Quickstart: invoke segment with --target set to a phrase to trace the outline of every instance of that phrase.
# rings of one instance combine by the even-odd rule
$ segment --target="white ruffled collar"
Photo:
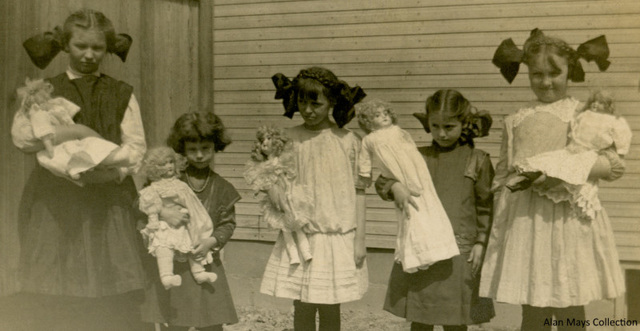
[[[510,121],[512,126],[516,127],[526,118],[534,113],[545,112],[554,115],[564,122],[569,122],[573,120],[580,101],[572,97],[568,97],[552,103],[545,103],[535,102],[528,106],[519,110],[514,114],[507,117],[506,121]]]

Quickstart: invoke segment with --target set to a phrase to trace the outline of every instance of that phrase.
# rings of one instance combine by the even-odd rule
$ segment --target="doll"
[[[156,257],[161,281],[166,289],[182,285],[181,277],[173,272],[173,258],[180,260],[188,259],[193,277],[199,285],[205,282],[212,283],[217,279],[217,274],[205,271],[204,265],[211,263],[213,260],[211,251],[201,260],[196,260],[190,254],[199,240],[211,236],[213,231],[213,223],[207,211],[198,198],[188,185],[177,178],[179,173],[185,167],[186,161],[169,147],[158,147],[150,150],[144,158],[141,170],[151,183],[140,191],[139,209],[149,216],[147,226],[140,231],[148,245],[149,253]],[[159,219],[161,209],[177,205],[184,207],[183,211],[189,214],[189,224],[171,224]]]
[[[396,116],[388,103],[376,99],[356,105],[359,126],[367,133],[362,142],[362,149],[358,163],[359,176],[371,182],[372,163],[376,162],[383,176],[399,181],[414,195],[417,206],[406,214],[397,209],[397,216],[399,223],[399,230],[396,241],[395,260],[402,263],[403,271],[413,274],[420,269],[426,269],[432,264],[458,255],[459,251],[450,221],[435,190],[429,171],[410,134],[396,125]]]
[[[628,124],[624,118],[616,116],[612,97],[608,92],[598,91],[592,94],[586,104],[572,122],[569,136],[570,140],[568,144],[564,149],[543,153],[526,159],[513,165],[520,174],[507,182],[506,187],[512,191],[516,191],[528,188],[538,177],[544,175],[562,180],[562,185],[557,189],[542,193],[555,201],[569,201],[576,212],[582,217],[593,219],[596,211],[602,209],[597,194],[597,182],[589,179],[589,172],[598,157],[598,152],[608,148],[614,148],[616,152],[621,158],[629,152],[632,134]]]
[[[83,134],[75,139],[65,141],[55,145],[54,140],[57,126],[69,126],[76,125],[72,119],[81,109],[72,102],[62,97],[52,98],[53,88],[52,84],[42,79],[32,79],[27,78],[24,86],[17,90],[18,96],[21,100],[20,107],[15,116],[16,128],[20,130],[31,130],[34,137],[42,142],[44,148],[37,153],[37,160],[42,166],[58,176],[73,179],[77,184],[82,185],[78,180],[82,172],[89,170],[99,165],[116,167],[124,164],[126,160],[118,155],[119,146],[102,138],[99,134],[88,128],[84,127]]]
[[[302,186],[294,184],[296,174],[292,143],[282,130],[278,128],[264,126],[259,128],[256,135],[257,139],[252,150],[252,159],[248,162],[244,175],[245,179],[252,187],[256,195],[262,192],[266,194],[261,201],[261,208],[264,218],[272,228],[281,230],[290,260],[290,264],[300,264],[300,255],[305,262],[312,259],[308,238],[302,229],[309,221],[312,206],[310,194]]]

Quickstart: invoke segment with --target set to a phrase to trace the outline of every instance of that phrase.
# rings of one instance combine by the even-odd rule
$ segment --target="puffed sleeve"
[[[162,209],[162,200],[158,192],[150,185],[140,191],[139,201],[138,206],[141,211],[148,215],[159,214]]]
[[[35,137],[30,120],[24,111],[17,111],[14,116],[11,131],[12,141],[17,148],[26,153],[34,153],[44,149],[44,145],[39,139]]]
[[[617,154],[624,155],[628,154],[630,148],[632,136],[632,132],[627,122],[623,117],[620,117],[615,120],[612,130],[612,137],[616,148]]]
[[[481,160],[478,164],[475,183],[474,186],[475,200],[477,219],[477,233],[476,242],[486,246],[491,227],[493,211],[493,193],[491,189],[494,176],[494,170],[489,155],[485,153],[482,153]]]

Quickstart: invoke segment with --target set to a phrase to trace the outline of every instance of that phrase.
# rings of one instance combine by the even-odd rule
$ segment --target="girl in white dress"
[[[277,90],[276,99],[282,99],[286,110],[285,116],[291,117],[299,111],[305,123],[287,130],[287,134],[293,142],[297,176],[294,183],[310,188],[314,209],[308,224],[302,230],[308,235],[312,259],[292,265],[282,234],[278,237],[266,267],[261,286],[261,293],[294,300],[294,330],[316,330],[316,314],[319,313],[320,330],[340,330],[340,303],[361,299],[367,289],[368,281],[366,262],[364,185],[358,181],[356,165],[360,149],[360,139],[352,132],[342,127],[354,117],[353,105],[366,96],[360,87],[351,88],[346,82],[339,80],[329,69],[312,67],[301,71],[292,82],[282,74],[276,74],[272,78]],[[336,123],[328,118],[331,113]]]
[[[371,181],[372,162],[379,167],[384,177],[394,179],[404,184],[414,196],[417,207],[411,206],[409,213],[396,209],[399,229],[396,241],[395,260],[401,262],[404,272],[415,273],[420,269],[427,269],[429,265],[439,261],[448,259],[459,254],[451,223],[438,197],[425,162],[409,133],[396,125],[396,116],[388,103],[375,99],[357,105],[356,108],[359,125],[368,135],[363,139],[359,162],[359,176],[363,177],[367,182]]]
[[[582,44],[576,51],[560,39],[546,36],[536,28],[524,45],[524,51],[518,50],[511,39],[505,40],[496,52],[493,60],[508,81],[512,81],[518,70],[519,63],[524,62],[528,67],[529,82],[537,100],[505,118],[500,156],[494,179],[495,199],[493,224],[481,275],[480,296],[493,298],[497,301],[522,305],[522,330],[551,330],[552,318],[563,322],[557,330],[583,330],[582,325],[571,325],[566,321],[585,321],[585,305],[595,300],[616,298],[624,293],[625,287],[610,221],[604,209],[596,211],[593,220],[587,220],[574,213],[569,202],[552,200],[544,193],[556,189],[561,180],[541,175],[530,188],[513,192],[504,188],[506,183],[518,174],[514,165],[526,159],[545,152],[561,150],[567,145],[569,128],[582,104],[567,94],[568,80],[576,82],[584,81],[584,72],[578,59],[582,57],[591,60],[595,59],[602,71],[608,66],[608,50],[604,35]],[[616,151],[609,149],[599,155],[589,174],[592,179],[612,180],[620,177],[624,171]]]

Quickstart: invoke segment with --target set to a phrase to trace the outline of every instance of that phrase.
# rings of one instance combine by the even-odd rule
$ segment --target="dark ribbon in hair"
[[[291,104],[293,98],[294,93],[293,84],[286,76],[281,73],[278,73],[271,77],[276,90],[275,99],[282,99],[285,110],[284,117],[292,118],[294,114],[297,109]]]
[[[581,64],[577,58],[583,58],[588,62],[595,61],[600,71],[605,71],[611,63],[607,60],[609,53],[608,45],[604,35],[592,39],[587,41],[579,46],[577,51],[571,50],[574,54],[575,58],[575,65],[569,79],[574,82],[583,82],[585,74]],[[519,49],[515,44],[511,38],[503,40],[494,54],[492,63],[499,68],[502,75],[511,84],[518,73],[520,64],[524,58],[524,51]],[[543,37],[543,32],[536,28],[531,31],[530,37]]]
[[[342,127],[351,121],[355,116],[355,110],[353,106],[364,98],[366,94],[362,88],[358,86],[352,88],[345,82],[341,81],[335,86],[328,86],[329,90],[339,95],[333,113],[333,117],[339,127]],[[281,99],[285,110],[284,117],[292,118],[295,112],[299,111],[296,101],[294,98],[295,93],[294,82],[281,73],[278,73],[272,76],[272,81],[276,89],[275,99]],[[316,78],[309,77],[311,80]]]
[[[32,61],[38,68],[42,69],[46,68],[59,52],[64,49],[62,38],[62,29],[58,26],[52,31],[48,31],[33,36],[27,39],[23,44],[23,46]],[[132,37],[126,34],[117,34],[113,49],[108,49],[107,51],[116,55],[124,62],[125,61],[132,43]]]

